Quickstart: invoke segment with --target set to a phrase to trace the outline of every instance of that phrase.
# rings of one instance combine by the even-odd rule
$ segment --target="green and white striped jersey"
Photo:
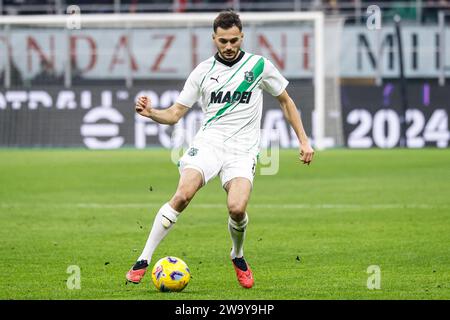
[[[241,51],[237,59],[231,62],[223,60],[218,54],[202,62],[191,72],[176,102],[191,108],[195,101],[199,103],[205,115],[202,125],[195,138],[223,145],[242,151],[249,152],[256,155],[259,151],[260,135],[260,128],[264,90],[274,96],[278,96],[287,88],[288,82],[268,59],[261,56]]]

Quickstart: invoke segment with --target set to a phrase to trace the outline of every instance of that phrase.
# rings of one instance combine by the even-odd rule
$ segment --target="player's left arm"
[[[305,164],[310,164],[313,159],[314,151],[310,144],[302,123],[301,117],[298,111],[294,102],[285,89],[277,98],[278,101],[285,117],[294,130],[298,138],[300,147],[300,154],[299,159]]]

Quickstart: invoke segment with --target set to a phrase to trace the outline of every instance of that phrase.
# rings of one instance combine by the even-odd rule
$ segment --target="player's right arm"
[[[156,109],[151,107],[151,103],[150,99],[146,96],[140,96],[135,106],[135,109],[137,113],[143,116],[151,119],[158,123],[172,125],[178,123],[179,119],[183,117],[189,109],[188,107],[176,102],[170,107],[165,109]]]
[[[198,67],[192,71],[185,83],[184,87],[175,103],[170,107],[166,109],[155,109],[151,107],[151,102],[149,98],[145,96],[139,97],[135,107],[136,112],[143,116],[150,118],[158,123],[171,125],[176,124],[187,112],[198,99],[199,99],[200,95],[199,80],[201,76],[201,68]]]

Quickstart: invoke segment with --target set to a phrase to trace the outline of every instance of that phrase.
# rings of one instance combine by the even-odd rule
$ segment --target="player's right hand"
[[[141,96],[142,97],[139,97],[137,103],[136,101],[135,109],[137,113],[141,115],[146,117],[150,117],[151,112],[152,108],[151,107],[151,103],[150,99],[146,96]]]

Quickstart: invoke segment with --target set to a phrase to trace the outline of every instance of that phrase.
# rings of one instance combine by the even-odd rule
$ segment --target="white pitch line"
[[[284,209],[423,209],[450,208],[450,206],[442,205],[412,204],[271,204],[257,203],[248,205],[249,208]],[[137,208],[158,207],[162,206],[162,203],[129,203],[115,204],[81,203],[76,206],[87,208],[116,208],[120,207],[125,208]],[[224,208],[226,204],[207,204],[191,204],[190,207],[205,208]]]
[[[300,203],[296,204],[278,204],[257,203],[253,204],[249,204],[248,208],[275,209],[310,209],[323,210],[332,209],[355,210],[366,210],[389,209],[449,209],[450,205],[413,204],[333,204],[304,204]],[[0,208],[23,207],[46,207],[50,208],[54,207],[61,208],[77,208],[100,209],[113,209],[122,208],[143,209],[151,207],[160,207],[163,203],[150,203],[119,203],[115,204],[97,203],[69,203],[61,204],[39,203],[0,203]],[[210,203],[201,203],[197,204],[193,203],[188,206],[198,208],[226,208],[226,203],[221,203],[214,204]]]

